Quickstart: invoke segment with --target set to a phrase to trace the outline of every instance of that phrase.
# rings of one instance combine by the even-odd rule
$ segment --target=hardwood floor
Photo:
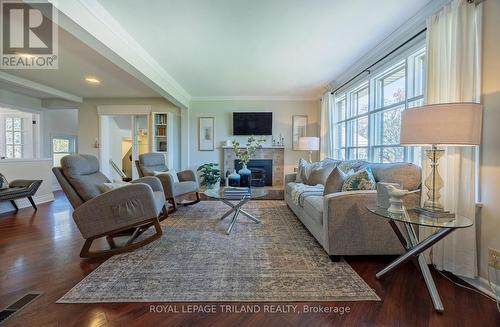
[[[79,251],[84,241],[80,235],[71,217],[71,207],[64,196],[58,192],[55,202],[41,205],[36,213],[30,208],[22,209],[15,215],[0,217],[0,308],[4,308],[30,291],[43,291],[42,295],[26,308],[7,321],[4,326],[223,326],[325,326],[338,325],[361,326],[500,326],[500,316],[493,302],[473,292],[457,287],[434,271],[433,275],[445,306],[445,313],[439,314],[434,311],[424,283],[415,267],[410,262],[381,280],[376,280],[374,276],[391,258],[364,257],[346,259],[383,300],[378,302],[285,303],[296,305],[300,308],[307,304],[313,306],[323,305],[349,308],[349,313],[256,313],[212,313],[150,313],[150,303],[84,304],[55,304],[57,300],[106,259],[79,259]],[[181,311],[183,303],[178,303],[176,308]]]

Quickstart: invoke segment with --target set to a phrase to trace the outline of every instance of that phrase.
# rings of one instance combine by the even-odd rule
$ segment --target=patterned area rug
[[[143,302],[240,301],[258,302],[293,301],[347,301],[380,300],[376,294],[346,262],[332,262],[326,253],[283,202],[283,201],[250,201],[245,207],[248,212],[260,218],[262,223],[256,224],[241,215],[230,236],[225,233],[231,217],[221,221],[220,217],[229,208],[221,202],[203,201],[190,207],[182,207],[161,224],[165,233],[160,239],[134,252],[112,257],[102,264],[60,299],[58,303]]]

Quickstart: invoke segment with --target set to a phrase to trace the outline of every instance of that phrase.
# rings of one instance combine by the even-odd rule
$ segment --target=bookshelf
[[[153,126],[152,140],[153,152],[162,153],[166,156],[168,166],[171,167],[173,166],[172,149],[173,135],[173,131],[171,127],[172,121],[172,113],[168,112],[152,112],[152,128]]]

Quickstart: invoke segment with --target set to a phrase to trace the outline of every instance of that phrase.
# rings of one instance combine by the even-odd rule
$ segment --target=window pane
[[[351,112],[351,116],[354,116],[366,113],[368,112],[368,105],[369,101],[368,90],[368,86],[366,86],[361,89],[353,93],[352,95]]]
[[[345,119],[346,104],[346,100],[344,95],[343,99],[336,101],[335,106],[335,112],[334,117],[335,121],[340,121]]]
[[[13,127],[13,125],[12,118],[6,118],[5,121],[6,130],[9,131],[11,131]]]
[[[11,145],[7,145],[6,148],[6,158],[12,158],[14,157],[14,153],[13,146]]]
[[[7,132],[6,135],[6,144],[13,144],[13,133],[11,132]]]
[[[22,158],[22,146],[18,145],[15,145],[14,148],[14,158]]]
[[[69,154],[70,153],[54,153],[53,158],[53,163],[54,167],[60,167],[60,162],[63,157]]]
[[[20,131],[22,130],[21,125],[22,127],[22,122],[21,118],[14,118],[13,122],[13,126],[15,131]]]
[[[354,144],[357,146],[367,146],[368,144],[368,117],[361,117],[363,118],[356,119],[356,129],[354,137]]]
[[[373,119],[374,127],[373,125],[375,139],[373,140],[375,145],[395,145],[399,144],[400,140],[401,113],[404,109],[404,105],[396,108],[383,111],[375,114]]]
[[[53,153],[65,152],[66,153],[70,152],[70,141],[67,139],[53,139]]]
[[[401,66],[391,72],[386,73],[385,75],[377,80],[377,86],[378,90],[377,93],[380,98],[380,101],[378,101],[378,107],[384,107],[392,104],[399,103],[405,101],[406,94],[405,89],[406,89],[405,68],[404,66]]]
[[[22,141],[21,132],[14,132],[14,144],[22,144]]]

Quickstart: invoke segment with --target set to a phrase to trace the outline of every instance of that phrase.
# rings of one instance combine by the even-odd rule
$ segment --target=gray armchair
[[[184,170],[176,174],[179,181],[174,180],[171,174],[157,174],[156,177],[160,179],[165,193],[165,197],[172,206],[173,208],[172,212],[177,210],[177,204],[176,197],[178,197],[190,194],[194,194],[195,200],[188,202],[181,202],[182,205],[189,205],[197,203],[200,201],[199,192],[199,185],[194,172],[190,170]],[[147,176],[154,176],[156,172],[166,172],[169,170],[166,164],[164,155],[160,153],[147,153],[139,156],[139,160],[135,162],[140,177]]]
[[[132,181],[131,185],[124,186],[104,193],[101,192],[102,184],[109,182],[108,178],[99,171],[99,164],[96,157],[89,155],[69,155],[61,158],[61,167],[53,167],[53,172],[74,209],[73,218],[82,235],[86,240],[80,253],[80,257],[97,257],[116,254],[136,249],[158,239],[163,233],[158,222],[167,217],[167,209],[161,182],[156,177],[147,177]],[[105,236],[111,249],[91,252],[90,248],[94,240]],[[135,243],[138,236],[151,226],[155,227],[155,234]],[[129,239],[123,246],[117,247],[114,241],[116,236],[130,235]]]

